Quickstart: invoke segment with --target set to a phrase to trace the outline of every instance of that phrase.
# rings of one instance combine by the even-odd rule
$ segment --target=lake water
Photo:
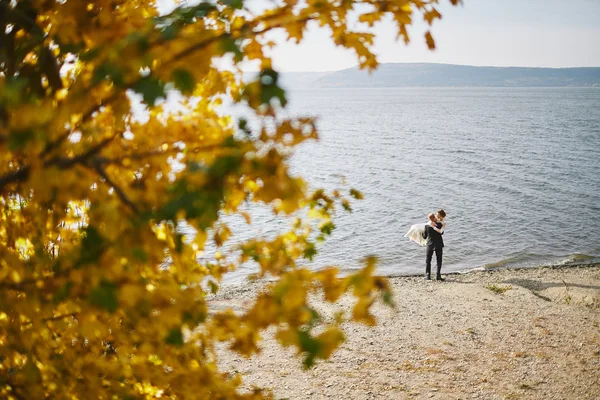
[[[311,186],[329,188],[340,187],[341,175],[353,187],[363,192],[365,199],[354,203],[354,213],[340,213],[335,223],[337,227],[330,239],[321,246],[312,266],[336,265],[350,270],[358,267],[361,256],[374,253],[380,257],[379,273],[386,275],[416,274],[424,272],[424,249],[403,236],[413,223],[425,222],[427,213],[442,208],[447,211],[443,273],[483,267],[487,268],[594,262],[600,261],[600,88],[378,88],[374,89],[323,89],[295,90],[289,93],[289,114],[318,115],[321,141],[299,147],[292,161],[293,171],[306,177]],[[264,212],[255,221],[254,231],[241,233],[240,239],[258,233],[267,235],[282,227],[276,217]],[[235,271],[235,276],[242,277],[254,268]]]

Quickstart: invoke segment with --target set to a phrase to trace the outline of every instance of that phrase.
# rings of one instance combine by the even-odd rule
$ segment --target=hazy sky
[[[424,40],[425,24],[420,21],[409,31],[412,40],[408,46],[396,41],[396,29],[390,21],[385,21],[374,27],[377,37],[375,51],[380,62],[431,62],[473,65],[551,67],[600,66],[600,0],[463,0],[463,6],[451,7],[449,0],[440,0],[439,10],[443,16],[442,20],[436,21],[432,30],[437,46],[435,51],[428,51]],[[311,24],[304,42],[299,45],[285,42],[285,33],[279,33],[273,36],[279,44],[272,53],[275,67],[281,71],[332,71],[351,67],[357,64],[355,55],[350,51],[335,47],[327,37],[328,31]],[[246,4],[264,5],[268,0],[246,0]],[[159,4],[164,5],[171,0],[159,0]]]

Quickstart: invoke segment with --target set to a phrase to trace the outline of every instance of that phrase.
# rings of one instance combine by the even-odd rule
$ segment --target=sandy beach
[[[280,347],[266,332],[260,355],[249,359],[224,351],[220,358],[225,371],[243,374],[246,387],[255,385],[272,389],[275,399],[527,399],[600,399],[600,264],[574,267],[546,267],[473,272],[447,275],[444,282],[426,281],[421,277],[390,277],[394,293],[395,310],[379,304],[373,309],[379,323],[373,327],[350,323],[345,325],[346,341],[330,360],[320,361],[311,370],[303,371],[301,360],[291,351]],[[209,302],[213,309],[232,308],[239,311],[248,306],[261,284],[249,283],[225,290]],[[315,306],[326,314],[334,311],[330,305],[318,302]],[[344,298],[339,305],[342,309],[350,310],[352,299]]]

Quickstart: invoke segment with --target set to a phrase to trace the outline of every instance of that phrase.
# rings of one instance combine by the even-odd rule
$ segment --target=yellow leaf
[[[425,35],[427,45],[430,50],[434,50],[435,48],[435,43],[430,31],[427,31]]]

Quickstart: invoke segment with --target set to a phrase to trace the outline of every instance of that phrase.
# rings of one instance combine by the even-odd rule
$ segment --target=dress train
[[[412,225],[408,231],[404,236],[404,237],[408,237],[408,238],[421,246],[425,246],[427,242],[428,241],[422,237],[423,233],[425,229],[426,223],[419,223],[421,224],[416,224]]]

